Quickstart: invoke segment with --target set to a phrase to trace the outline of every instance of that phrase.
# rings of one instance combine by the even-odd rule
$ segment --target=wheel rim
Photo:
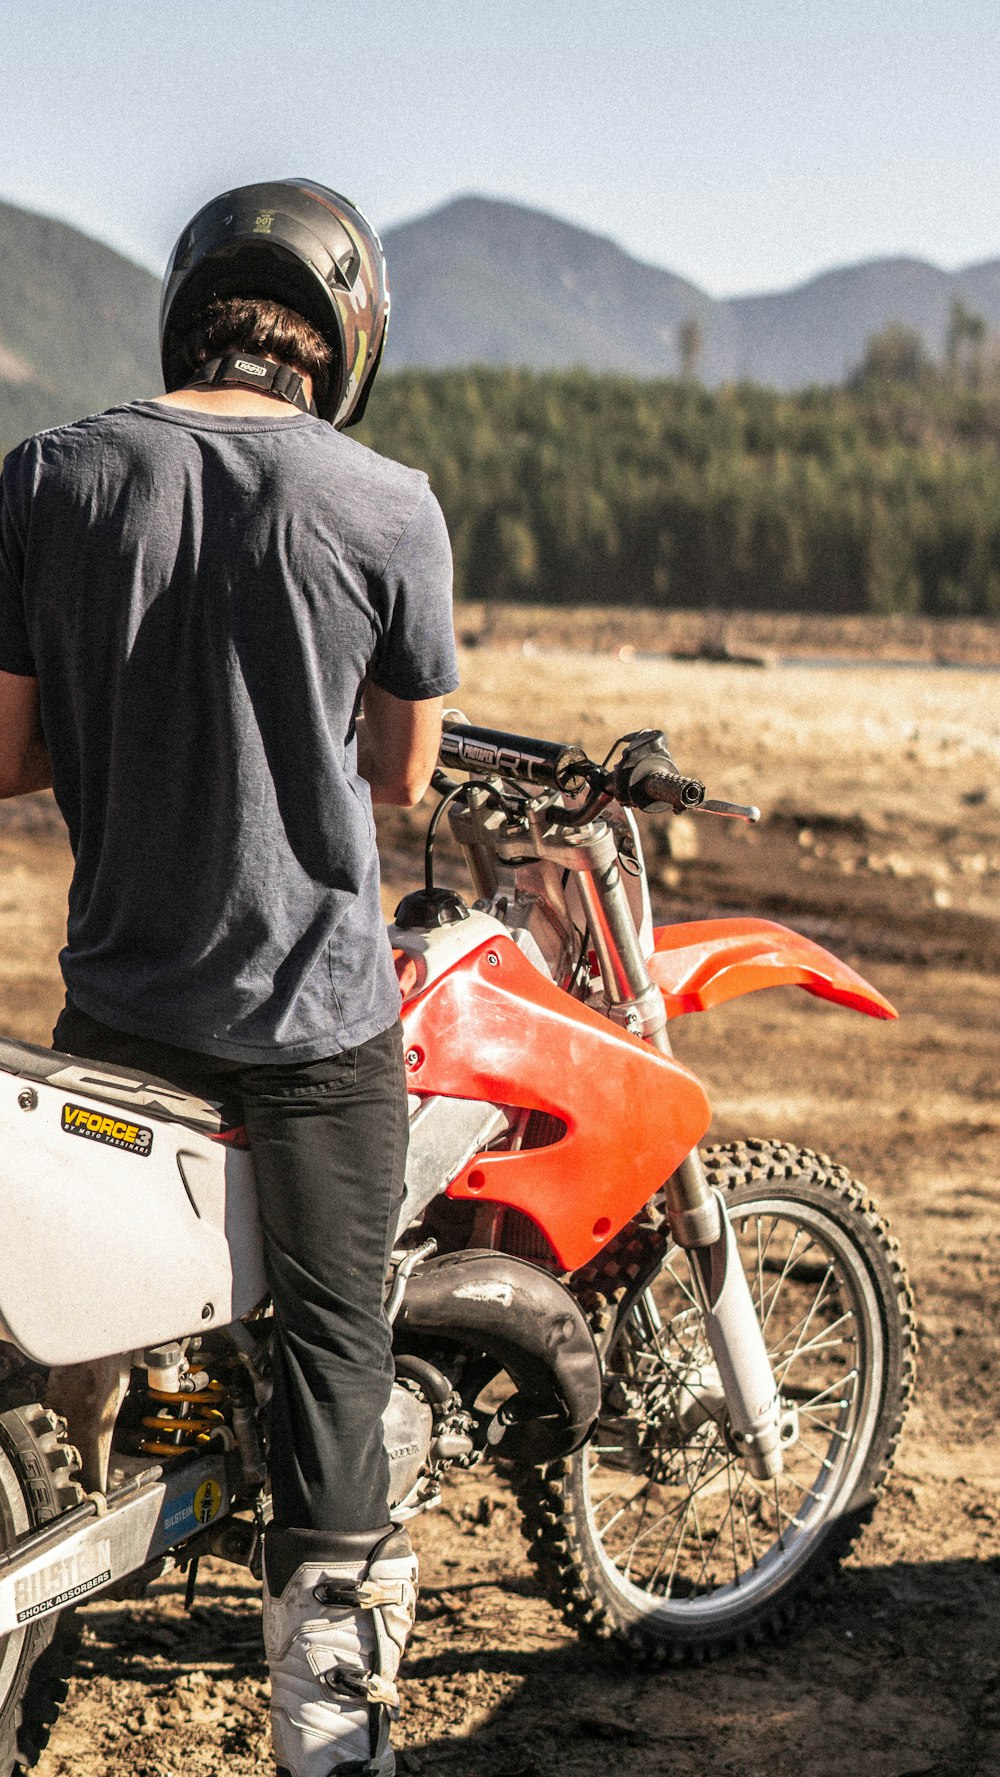
[[[585,1509],[597,1557],[618,1594],[637,1612],[708,1630],[760,1603],[789,1579],[815,1549],[817,1539],[848,1508],[877,1418],[883,1356],[878,1301],[870,1275],[849,1235],[827,1214],[808,1202],[764,1195],[729,1208],[783,1403],[785,1471],[779,1482],[756,1482],[710,1412],[721,1413],[721,1391],[704,1338],[683,1254],[675,1248],[631,1311],[609,1357],[608,1410],[583,1458]]]

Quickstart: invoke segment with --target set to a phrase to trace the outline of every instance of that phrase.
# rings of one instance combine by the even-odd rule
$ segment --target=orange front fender
[[[655,953],[649,960],[649,974],[662,993],[668,1018],[691,1012],[708,1010],[729,1000],[766,987],[797,984],[817,996],[878,1018],[893,1019],[899,1016],[891,1004],[861,976],[816,943],[778,923],[755,919],[725,919],[682,923],[655,929]]]

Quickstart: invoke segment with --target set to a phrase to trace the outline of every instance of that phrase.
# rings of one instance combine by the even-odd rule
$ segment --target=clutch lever
[[[702,814],[712,814],[741,820],[754,825],[761,820],[761,809],[753,805],[741,805],[718,799],[706,799],[692,808],[690,812]]]

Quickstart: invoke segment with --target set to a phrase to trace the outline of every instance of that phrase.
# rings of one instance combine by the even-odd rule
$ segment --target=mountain
[[[814,382],[839,382],[860,361],[869,336],[894,320],[916,329],[934,354],[940,357],[954,298],[1000,331],[1000,260],[951,274],[917,259],[887,259],[831,270],[789,290],[718,301],[668,270],[642,263],[613,242],[535,209],[476,196],[464,196],[386,233],[393,297],[387,368],[509,364],[539,369],[575,367],[647,377],[676,375],[681,367],[681,329],[697,322],[696,375],[710,386],[739,377],[790,390]],[[26,433],[160,387],[156,334],[158,283],[151,273],[67,225],[0,203],[0,450]]]
[[[518,363],[537,369],[583,366],[643,376],[676,374],[680,368],[679,328],[696,320],[701,337],[696,374],[709,385],[739,378],[790,389],[816,382],[839,382],[859,363],[869,336],[894,320],[916,329],[936,357],[943,351],[951,304],[956,296],[1000,330],[1000,260],[951,274],[918,259],[886,259],[833,270],[786,291],[718,301],[669,271],[642,263],[606,239],[535,210],[468,195],[386,233],[394,305],[386,361],[391,367]]]
[[[786,292],[734,299],[729,304],[738,343],[736,375],[786,389],[808,382],[837,383],[861,360],[867,339],[891,321],[899,321],[916,330],[937,357],[943,350],[951,303],[957,291],[953,277],[929,264],[913,259],[890,259],[830,271]]]
[[[0,203],[0,450],[27,433],[161,387],[157,348],[158,280],[135,263],[65,224]]]
[[[624,371],[640,376],[673,376],[678,362],[677,328],[692,317],[716,340],[727,335],[725,307],[676,274],[638,262],[609,240],[522,205],[464,196],[421,218],[388,231],[384,240],[392,290],[392,315],[386,362],[439,368],[470,363],[519,364],[538,369],[585,365],[588,369]]]

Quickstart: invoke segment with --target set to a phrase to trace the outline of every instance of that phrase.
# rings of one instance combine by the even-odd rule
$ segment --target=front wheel
[[[531,1551],[549,1595],[573,1626],[594,1637],[617,1637],[655,1658],[692,1659],[782,1630],[802,1600],[847,1552],[874,1508],[892,1459],[913,1381],[916,1344],[910,1293],[896,1243],[860,1186],[823,1157],[774,1143],[749,1141],[705,1152],[709,1180],[724,1192],[781,1397],[784,1472],[777,1481],[756,1482],[730,1441],[719,1375],[708,1347],[684,1256],[653,1227],[639,1228],[618,1245],[617,1273],[601,1280],[617,1309],[607,1344],[603,1411],[591,1442],[566,1460],[523,1477],[520,1490]]]

